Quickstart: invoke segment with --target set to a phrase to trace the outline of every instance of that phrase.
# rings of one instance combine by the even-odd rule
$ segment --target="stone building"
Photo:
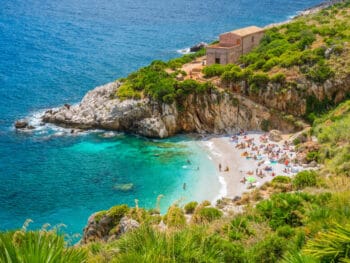
[[[224,64],[233,63],[237,62],[240,56],[247,53],[259,44],[264,34],[264,29],[254,26],[248,27],[221,34],[219,37],[219,43],[211,45],[207,47],[207,65],[218,64]]]

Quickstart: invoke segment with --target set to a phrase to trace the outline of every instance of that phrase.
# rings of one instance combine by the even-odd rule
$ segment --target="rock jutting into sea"
[[[179,109],[175,102],[171,104],[166,104],[147,98],[136,100],[130,99],[121,101],[113,96],[120,86],[120,82],[112,82],[94,89],[88,92],[79,104],[52,109],[46,111],[42,118],[43,122],[52,123],[57,125],[72,128],[87,129],[100,129],[129,132],[149,137],[162,138],[168,137],[183,132],[225,134],[234,132],[239,129],[256,130],[261,130],[262,123],[267,121],[276,125],[278,129],[285,131],[289,131],[295,128],[291,125],[275,118],[277,117],[269,111],[269,109],[241,96],[226,92],[213,91],[209,94],[193,95],[188,95],[182,103],[182,109]]]

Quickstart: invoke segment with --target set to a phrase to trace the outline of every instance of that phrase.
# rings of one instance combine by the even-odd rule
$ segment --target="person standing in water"
[[[184,183],[183,186],[183,190],[186,190],[186,183]]]

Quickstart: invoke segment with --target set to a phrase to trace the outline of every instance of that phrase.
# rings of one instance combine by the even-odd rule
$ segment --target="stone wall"
[[[225,47],[230,47],[236,45],[240,45],[241,43],[241,37],[234,34],[230,32],[222,34],[219,37],[220,46]]]
[[[207,65],[211,65],[216,63],[216,59],[219,58],[220,60],[220,64],[224,64],[223,65],[236,62],[241,55],[242,53],[241,46],[235,46],[230,48],[214,47],[208,47],[207,50]]]
[[[264,35],[264,32],[260,32],[258,33],[257,33],[246,36],[242,39],[243,49],[243,54],[245,54],[251,51],[254,47],[258,46],[260,42]]]

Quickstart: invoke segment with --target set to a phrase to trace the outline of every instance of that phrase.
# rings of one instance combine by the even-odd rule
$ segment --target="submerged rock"
[[[114,185],[113,189],[122,191],[126,191],[124,192],[132,190],[134,186],[133,183],[128,183],[126,184],[118,184]]]

